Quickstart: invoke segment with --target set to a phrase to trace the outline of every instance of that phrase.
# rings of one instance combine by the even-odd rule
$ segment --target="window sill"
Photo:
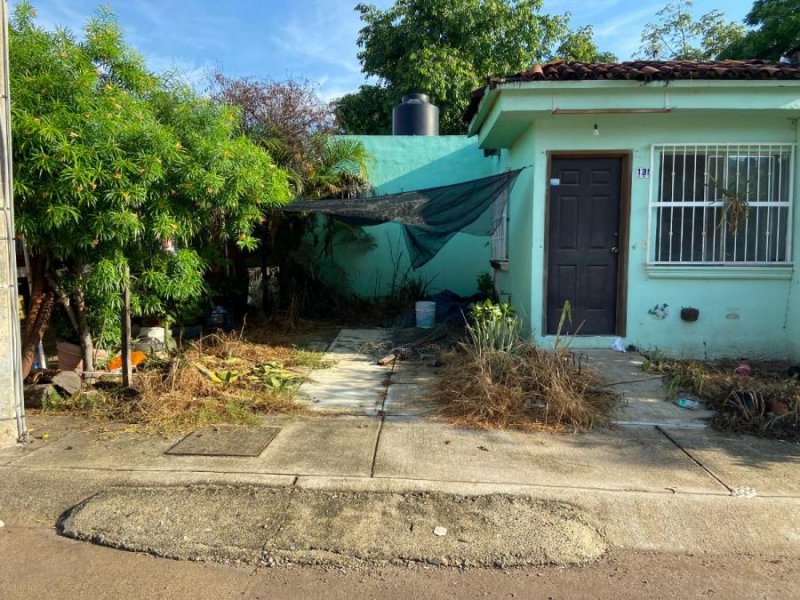
[[[749,265],[744,266],[728,265],[703,265],[693,266],[683,265],[677,266],[649,264],[645,267],[648,278],[661,279],[706,279],[729,280],[788,280],[792,278],[795,269],[791,263],[785,263],[780,265],[769,266]]]
[[[509,271],[509,263],[508,259],[503,260],[497,259],[490,259],[490,263],[493,269],[500,271]]]

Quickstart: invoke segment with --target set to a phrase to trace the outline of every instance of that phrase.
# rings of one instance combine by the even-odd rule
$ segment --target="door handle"
[[[614,254],[618,254],[619,252],[619,250],[617,246],[613,246],[610,250],[611,253]]]

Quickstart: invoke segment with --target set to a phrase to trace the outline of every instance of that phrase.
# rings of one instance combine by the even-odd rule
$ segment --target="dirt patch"
[[[146,552],[165,557],[226,562],[239,561],[257,564],[325,564],[340,565],[425,563],[446,566],[480,566],[503,567],[551,564],[581,564],[599,558],[607,549],[604,538],[585,513],[571,504],[504,495],[466,496],[426,493],[381,493],[324,491],[295,488],[193,486],[179,487],[111,489],[100,493],[69,511],[60,524],[63,535],[123,549]]]

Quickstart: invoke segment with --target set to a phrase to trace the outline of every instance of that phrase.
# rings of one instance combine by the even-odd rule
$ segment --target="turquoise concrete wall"
[[[702,268],[667,279],[654,267],[648,268],[648,205],[651,180],[637,179],[632,174],[630,228],[628,254],[627,342],[642,348],[658,348],[672,355],[691,357],[798,357],[800,332],[800,283],[797,272],[786,268],[782,274],[764,269],[744,269],[733,267]],[[717,111],[697,114],[557,115],[538,117],[510,148],[508,163],[510,167],[534,165],[512,195],[512,240],[509,272],[500,277],[502,287],[509,289],[520,314],[528,313],[534,337],[545,344],[553,341],[542,334],[545,216],[548,152],[578,150],[615,150],[632,152],[632,169],[650,166],[650,145],[654,143],[756,143],[799,142],[797,123],[783,116],[757,115],[747,119]],[[575,341],[576,346],[607,347],[614,338],[583,337]],[[701,309],[699,321],[685,324],[679,317],[680,308],[690,306]],[[670,310],[663,320],[648,314],[649,308],[666,303]],[[794,240],[800,240],[797,209],[792,227]],[[797,207],[800,183],[795,177],[794,202]],[[793,262],[799,262],[798,242],[794,243]],[[601,135],[591,135],[596,122]],[[528,246],[530,259],[524,255]]]
[[[533,243],[534,206],[533,199],[537,175],[532,167],[535,152],[533,135],[525,135],[513,146],[508,154],[507,165],[510,169],[523,169],[516,183],[509,201],[508,254],[508,263],[507,270],[496,270],[495,275],[496,288],[502,301],[510,302],[523,323],[526,333],[534,332],[536,328],[533,324],[536,317],[533,311],[532,297],[533,289],[532,282],[534,254],[531,250]]]
[[[339,245],[334,248],[334,260],[345,269],[350,287],[358,295],[369,298],[386,294],[392,285],[393,271],[392,257],[402,253],[399,275],[408,272],[410,276],[420,276],[431,282],[430,292],[448,289],[463,295],[470,295],[476,292],[476,279],[481,272],[490,272],[490,238],[458,234],[427,264],[417,271],[411,270],[401,228],[396,223],[364,228],[374,239],[376,247],[368,252],[357,246]],[[370,165],[370,180],[378,194],[394,193],[456,183],[496,174],[502,171],[502,157],[485,157],[475,139],[464,136],[354,136],[361,141],[372,158]]]

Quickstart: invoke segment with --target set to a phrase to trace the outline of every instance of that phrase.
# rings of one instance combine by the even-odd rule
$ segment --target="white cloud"
[[[318,85],[320,94],[324,99],[329,100],[355,90],[364,80],[356,54],[356,42],[361,24],[359,16],[349,3],[332,3],[321,0],[314,0],[311,6],[286,22],[270,37],[270,41],[300,69],[307,73],[311,73]]]
[[[214,70],[214,65],[210,63],[198,64],[197,62],[177,57],[162,56],[153,54],[145,54],[144,57],[149,70],[156,73],[169,73],[175,75],[183,82],[201,92],[209,80],[210,75]]]
[[[635,11],[629,12],[606,21],[595,28],[595,35],[599,38],[615,38],[619,39],[620,34],[626,37],[638,37],[638,33],[643,25],[647,22],[653,19],[654,13],[660,8],[660,4],[655,4],[647,6]]]

